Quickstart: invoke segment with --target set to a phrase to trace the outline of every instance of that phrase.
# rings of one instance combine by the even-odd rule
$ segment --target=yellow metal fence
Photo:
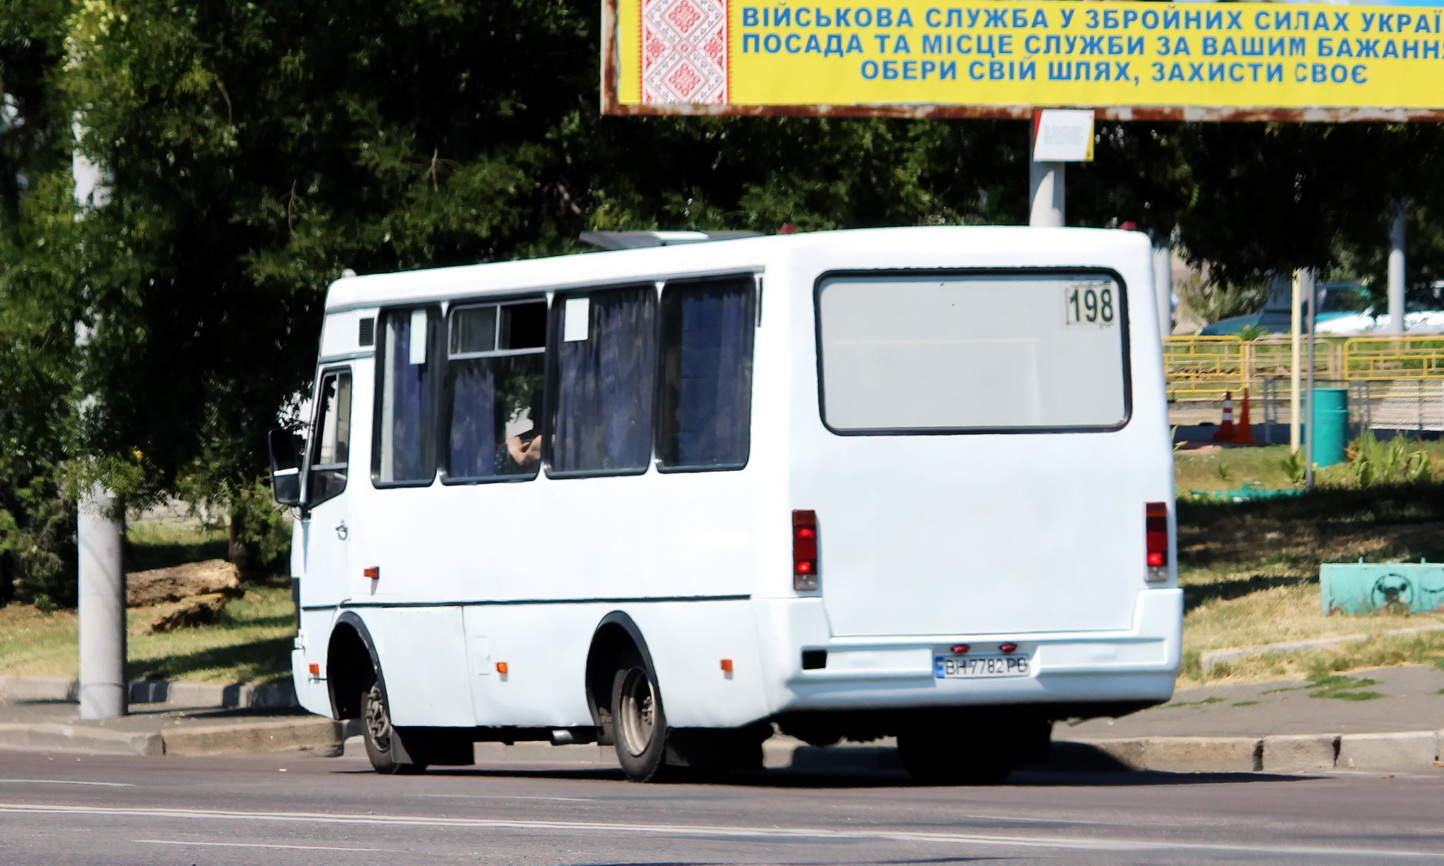
[[[1385,381],[1407,379],[1429,379],[1444,378],[1444,338],[1437,336],[1420,337],[1357,337],[1347,340],[1344,346],[1344,378],[1349,381]]]
[[[1231,393],[1236,399],[1246,387],[1256,394],[1265,380],[1287,379],[1291,370],[1291,339],[1286,335],[1274,335],[1250,341],[1231,336],[1184,336],[1164,338],[1163,352],[1169,400],[1177,402],[1218,402]],[[1346,383],[1444,379],[1444,335],[1333,338],[1320,336],[1315,342],[1315,379]],[[1307,364],[1307,347],[1300,346],[1300,364]]]

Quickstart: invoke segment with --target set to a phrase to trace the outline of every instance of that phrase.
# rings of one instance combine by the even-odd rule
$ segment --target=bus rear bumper
[[[836,638],[826,633],[826,622],[816,622],[821,606],[797,605],[781,617],[796,651],[775,706],[776,713],[822,710],[872,710],[1007,705],[1050,705],[1070,708],[1066,715],[1089,715],[1076,707],[1131,706],[1135,708],[1169,700],[1181,660],[1181,589],[1140,590],[1133,625],[1129,630],[1055,633],[893,636]],[[942,659],[1026,659],[1026,674],[1013,668],[1005,675],[956,676],[957,664],[949,671]],[[968,645],[965,653],[952,652],[960,644]]]

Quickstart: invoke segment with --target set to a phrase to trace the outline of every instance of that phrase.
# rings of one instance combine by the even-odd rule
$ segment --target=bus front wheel
[[[630,650],[620,660],[613,680],[612,697],[615,749],[623,771],[630,780],[640,782],[659,781],[665,767],[667,726],[659,689],[653,671],[635,650]]]
[[[426,765],[399,761],[396,753],[397,733],[392,723],[386,699],[379,682],[374,680],[363,690],[360,704],[364,743],[369,760],[376,772],[386,774],[410,774],[424,771]]]

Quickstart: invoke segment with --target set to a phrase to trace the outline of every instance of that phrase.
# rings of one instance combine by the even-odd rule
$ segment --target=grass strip
[[[145,633],[145,624],[155,614],[151,608],[134,609],[127,611],[127,678],[133,680],[146,678],[231,683],[268,683],[289,677],[289,653],[294,632],[294,617],[289,587],[248,585],[245,596],[229,601],[213,625],[156,634]],[[45,613],[28,606],[13,605],[0,609],[0,675],[75,678],[78,670],[78,620],[74,609]]]

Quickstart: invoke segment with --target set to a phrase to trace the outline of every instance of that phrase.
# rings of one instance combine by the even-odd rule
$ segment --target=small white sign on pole
[[[1094,124],[1094,112],[1090,110],[1075,110],[1045,109],[1034,113],[1035,133],[1033,160],[1037,162],[1084,162],[1093,160]]]

